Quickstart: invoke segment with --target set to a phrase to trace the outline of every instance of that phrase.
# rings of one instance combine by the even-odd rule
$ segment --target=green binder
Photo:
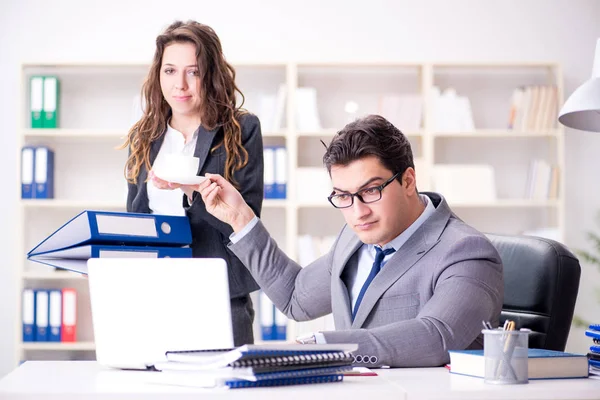
[[[31,124],[31,128],[43,128],[43,118],[42,114],[43,104],[43,90],[44,76],[32,76],[30,79],[30,104]]]
[[[43,120],[42,124],[44,128],[58,128],[59,81],[56,76],[44,76],[43,101]]]

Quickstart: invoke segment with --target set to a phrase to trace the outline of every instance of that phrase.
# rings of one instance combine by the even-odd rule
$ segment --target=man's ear
[[[411,193],[414,192],[416,193],[416,174],[414,168],[410,167],[405,170],[405,171],[402,176],[402,185],[407,191]]]

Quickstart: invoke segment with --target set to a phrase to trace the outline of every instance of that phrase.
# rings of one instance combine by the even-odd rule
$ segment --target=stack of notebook
[[[192,258],[192,250],[186,246],[192,242],[191,229],[188,217],[150,214],[85,210],[74,217],[32,249],[27,255],[27,259],[57,268],[87,274],[87,259],[92,258],[102,258],[106,257],[119,258],[159,258],[163,257],[180,258]]]
[[[590,346],[590,352],[588,353],[589,369],[590,376],[600,376],[600,324],[591,324],[586,332],[585,331],[586,336],[591,337],[593,341],[593,345]]]
[[[343,373],[352,370],[353,357],[351,353],[359,347],[355,344],[324,344],[306,345],[284,344],[262,344],[260,345],[246,345],[233,349],[167,352],[167,362],[156,364],[155,369],[162,371],[161,378],[162,383],[188,386],[207,387],[223,386],[233,388],[291,385],[317,383],[338,382],[343,380]]]

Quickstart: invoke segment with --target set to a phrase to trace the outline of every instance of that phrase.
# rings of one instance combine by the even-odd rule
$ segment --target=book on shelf
[[[236,387],[271,386],[339,381],[343,379],[343,374],[352,370],[353,357],[351,353],[359,347],[354,344],[323,344],[309,345],[287,344],[262,344],[260,345],[247,345],[232,349],[166,352],[168,362],[156,363],[155,368],[163,372],[167,383],[182,385],[209,387],[219,386]]]
[[[586,355],[575,354],[543,349],[536,349],[530,348],[528,351],[528,375],[529,379],[581,378],[588,377],[588,361]],[[450,358],[450,372],[456,374],[465,375],[483,378],[485,374],[485,365],[484,350],[454,350],[449,352]]]
[[[50,148],[43,146],[23,146],[21,153],[21,198],[26,199],[50,199],[54,198],[54,153]]]
[[[74,342],[76,339],[76,294],[75,289],[71,288],[56,289],[42,288],[24,288],[22,294],[22,317],[23,321],[22,330],[22,342]]]
[[[56,76],[30,76],[30,114],[31,128],[58,128],[58,115],[60,99],[60,82]]]
[[[514,89],[510,102],[508,122],[508,128],[513,130],[524,131],[545,131],[554,129],[558,106],[558,94],[556,85],[527,85],[529,86],[518,87]]]

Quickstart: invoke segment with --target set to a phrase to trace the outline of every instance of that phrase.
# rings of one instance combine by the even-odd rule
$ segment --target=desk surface
[[[95,398],[144,399],[225,399],[236,398],[270,400],[314,400],[318,399],[337,400],[362,400],[373,398],[380,400],[423,399],[559,399],[600,399],[600,379],[536,380],[524,385],[486,385],[482,379],[450,374],[445,368],[399,369],[388,369],[376,370],[378,377],[345,377],[343,382],[337,383],[283,387],[238,389],[234,390],[191,388],[160,384],[155,379],[159,373],[105,369],[92,361],[28,361],[0,380],[0,399],[77,399],[89,397]]]

